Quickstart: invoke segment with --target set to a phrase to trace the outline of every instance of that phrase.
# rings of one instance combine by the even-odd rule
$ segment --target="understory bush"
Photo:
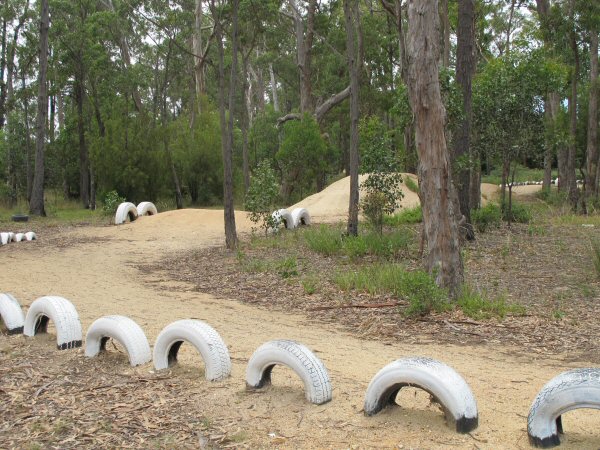
[[[402,209],[401,211],[393,215],[387,216],[384,219],[384,223],[389,226],[395,226],[409,224],[420,223],[423,219],[421,205],[414,206],[416,207]]]
[[[508,222],[510,217],[510,221],[516,223],[529,223],[532,218],[532,214],[531,209],[529,206],[519,203],[515,203],[513,200],[511,207],[510,215],[509,217],[508,205],[505,205],[502,212],[502,219]]]
[[[107,215],[111,215],[115,213],[117,209],[120,204],[126,201],[125,197],[120,196],[116,189],[108,192],[104,195],[102,211]]]
[[[479,232],[485,232],[491,228],[496,228],[501,225],[502,217],[502,212],[499,205],[491,202],[481,208],[471,210],[471,219],[472,223]]]

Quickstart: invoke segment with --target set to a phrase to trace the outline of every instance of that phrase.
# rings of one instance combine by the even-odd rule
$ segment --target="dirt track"
[[[173,282],[140,273],[134,266],[141,261],[155,261],[162,255],[193,247],[200,248],[220,243],[222,238],[222,211],[185,210],[148,217],[124,226],[74,229],[56,236],[40,236],[39,242],[3,247],[0,281],[3,292],[11,292],[26,306],[39,296],[50,294],[65,296],[77,306],[84,330],[98,317],[109,314],[124,314],[139,322],[152,343],[162,327],[179,318],[197,318],[207,321],[218,330],[229,347],[233,362],[233,375],[228,381],[212,384],[190,374],[202,362],[190,349],[181,356],[184,373],[175,372],[172,376],[187,376],[190,384],[190,402],[205,397],[197,414],[233,424],[231,432],[242,429],[240,446],[315,448],[381,447],[424,448],[527,448],[526,419],[531,401],[545,382],[555,375],[574,366],[546,355],[513,356],[510,348],[473,348],[469,346],[385,344],[357,339],[332,327],[306,321],[301,317],[248,307],[234,301],[216,300],[209,295],[170,289]],[[430,405],[426,394],[408,389],[398,397],[403,408],[392,408],[371,419],[361,413],[364,392],[372,376],[387,363],[408,355],[422,355],[440,359],[458,370],[470,384],[479,405],[480,427],[470,435],[457,435],[445,425],[443,416],[435,405]],[[276,368],[273,387],[255,395],[244,391],[244,366],[255,348],[265,341],[276,338],[289,338],[301,341],[314,350],[328,367],[334,388],[334,401],[321,407],[306,404],[300,381],[286,368]],[[566,448],[600,448],[596,412],[575,411],[564,418]],[[105,355],[106,370],[130,371],[124,354],[116,358]],[[18,348],[23,337],[0,335],[2,347]],[[238,217],[238,229],[247,229],[249,224],[241,213]],[[146,365],[135,372],[148,373],[153,367]],[[67,358],[57,351],[56,364]],[[8,433],[20,433],[17,426]],[[283,283],[281,295],[286,295]],[[273,432],[278,438],[268,437]]]

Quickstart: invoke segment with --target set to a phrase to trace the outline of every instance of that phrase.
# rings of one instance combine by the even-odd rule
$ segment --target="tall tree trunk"
[[[195,24],[193,38],[194,67],[196,104],[197,112],[201,113],[201,98],[205,91],[204,69],[202,56],[203,54],[201,30],[202,24],[202,0],[195,0]]]
[[[567,171],[566,178],[568,197],[570,204],[575,211],[578,203],[578,190],[576,182],[576,149],[577,127],[577,96],[579,69],[579,51],[576,37],[574,11],[575,7],[574,0],[570,0],[570,15],[572,22],[572,28],[570,32],[570,43],[574,58],[574,63],[571,81],[571,96],[568,102],[568,109],[570,120],[570,141],[568,147],[566,170]]]
[[[221,127],[222,150],[224,173],[223,190],[224,188],[224,212],[226,247],[233,250],[237,245],[237,238],[234,209],[233,204],[232,138],[233,124],[233,105],[237,67],[237,26],[238,0],[233,0],[233,34],[232,38],[233,48],[232,69],[231,74],[229,94],[229,116],[230,122],[227,122],[226,115],[225,72],[222,20],[217,11],[215,0],[211,0],[211,8],[215,25],[216,36],[218,47],[218,80],[219,102],[219,112]]]
[[[25,132],[26,158],[26,198],[28,203],[30,201],[33,187],[33,172],[31,166],[32,152],[30,134],[29,107],[29,99],[26,94],[23,99]],[[23,92],[25,92],[26,86],[26,71],[21,69],[21,88]]]
[[[273,107],[275,112],[279,112],[280,110],[277,92],[277,85],[272,63],[270,63],[269,66],[270,77],[271,85],[272,99]]]
[[[80,200],[84,208],[88,209],[90,205],[90,183],[89,160],[88,150],[85,139],[85,130],[83,112],[83,106],[85,94],[85,90],[83,82],[83,75],[81,69],[76,70],[74,87],[75,91],[75,97],[77,108],[77,120],[79,151],[79,194]]]
[[[416,145],[419,156],[419,182],[425,235],[427,239],[426,269],[435,276],[437,285],[448,289],[451,297],[455,298],[459,295],[463,278],[463,265],[460,252],[458,224],[457,223],[458,203],[452,180],[449,157],[445,137],[445,111],[441,96],[438,71],[439,19],[436,0],[410,0],[408,10],[410,27],[408,33],[409,87],[409,96],[412,110],[416,120]]]
[[[347,229],[348,234],[354,236],[358,234],[359,191],[358,176],[359,157],[358,150],[358,142],[359,136],[358,132],[359,110],[359,63],[355,46],[355,41],[357,13],[358,6],[351,0],[344,0],[344,14],[345,18],[348,68],[350,76],[350,90],[351,94],[350,107],[350,120],[351,118],[350,135],[349,165],[350,171],[350,196]]]
[[[465,223],[462,232],[468,241],[476,238],[471,224],[470,211],[471,207],[470,194],[471,173],[473,161],[470,144],[472,116],[472,79],[475,67],[474,50],[475,45],[474,12],[475,5],[473,0],[458,0],[457,60],[456,65],[456,79],[461,88],[463,100],[463,108],[464,114],[462,122],[458,128],[454,141],[454,162],[455,184],[457,188],[461,214],[465,217]]]
[[[161,113],[162,125],[164,129],[163,139],[163,143],[167,159],[167,163],[170,167],[175,194],[176,204],[177,209],[183,209],[183,197],[181,191],[180,184],[175,165],[172,157],[172,153],[170,149],[170,138],[168,132],[168,119],[167,100],[168,94],[167,90],[169,79],[170,60],[172,52],[172,40],[169,41],[168,51],[165,60],[165,73],[162,88],[162,104]]]
[[[251,101],[249,93],[248,70],[248,56],[241,50],[242,58],[242,109],[241,131],[242,133],[242,165],[244,184],[244,194],[247,194],[250,184],[249,155],[248,142],[248,130],[250,126],[250,119]]]
[[[38,79],[39,88],[38,97],[38,109],[36,121],[36,143],[35,170],[30,205],[30,213],[33,215],[45,216],[44,199],[44,162],[46,126],[48,105],[47,86],[48,50],[49,14],[48,0],[41,0],[40,41],[39,66]]]
[[[442,50],[441,55],[441,61],[440,63],[442,67],[447,68],[449,67],[450,59],[450,26],[448,6],[448,0],[439,0],[439,6],[440,18],[442,30],[442,37],[441,46]],[[460,12],[459,14],[459,22],[460,20]],[[459,28],[460,30],[460,23]]]
[[[300,110],[303,115],[305,112],[312,113],[313,109],[312,102],[312,84],[311,80],[312,72],[311,66],[312,58],[312,47],[314,32],[314,19],[316,8],[316,0],[308,0],[307,13],[307,31],[304,30],[304,24],[297,4],[297,0],[290,0],[294,22],[296,38],[297,52],[297,63],[300,75]]]
[[[7,42],[6,36],[7,34],[7,21],[4,16],[2,19],[2,29],[0,37],[0,129],[4,128],[6,110],[5,112],[6,86],[4,79],[6,68]]]
[[[598,181],[596,177],[598,158],[598,45],[599,37],[597,29],[592,29],[590,43],[590,85],[588,115],[587,151],[586,170],[586,196],[589,198],[597,192],[597,187]]]

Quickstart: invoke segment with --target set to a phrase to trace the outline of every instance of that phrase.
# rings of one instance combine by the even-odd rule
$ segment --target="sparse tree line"
[[[11,0],[0,5],[0,202],[10,207],[27,201],[31,213],[44,215],[44,189],[53,189],[91,209],[111,190],[132,201],[170,199],[180,209],[186,202],[199,205],[224,204],[228,245],[235,246],[234,202],[242,204],[256,167],[268,160],[279,184],[281,204],[288,204],[320,189],[342,174],[351,176],[348,233],[356,233],[358,226],[358,173],[367,170],[370,152],[385,153],[393,169],[419,173],[430,269],[437,273],[439,284],[453,286],[462,278],[458,241],[460,229],[471,240],[470,210],[479,206],[481,177],[494,169],[501,171],[503,192],[517,164],[544,168],[544,190],[549,190],[553,170],[558,171],[559,187],[575,210],[584,212],[598,201],[600,172],[598,145],[598,32],[600,28],[600,5],[585,0],[199,0]],[[443,269],[454,258],[452,271]]]

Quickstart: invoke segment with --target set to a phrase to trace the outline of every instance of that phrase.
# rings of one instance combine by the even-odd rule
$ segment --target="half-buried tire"
[[[24,240],[26,240],[25,234],[23,233],[16,233],[14,239],[15,242],[20,242]]]
[[[32,241],[37,239],[37,237],[35,233],[31,231],[26,233],[25,233],[24,237],[26,241]]]
[[[188,342],[198,350],[205,364],[205,378],[210,381],[217,381],[227,378],[231,372],[231,362],[227,347],[217,331],[207,324],[199,320],[188,319],[174,322],[164,328],[156,339],[153,352],[154,367],[158,370],[166,369],[176,364],[178,351],[183,343]]]
[[[302,226],[309,225],[311,224],[311,218],[309,213],[307,209],[303,208],[295,208],[291,213],[295,228]]]
[[[129,202],[124,202],[119,205],[116,212],[115,217],[115,225],[126,223],[128,219],[131,223],[136,220],[138,216],[138,212],[136,207],[133,203]]]
[[[0,245],[6,245],[11,242],[10,234],[6,232],[2,232],[1,234],[0,232]]]
[[[89,327],[86,337],[85,355],[88,357],[94,357],[106,350],[106,344],[109,339],[113,338],[126,348],[131,366],[135,366],[145,364],[151,360],[151,350],[147,339],[143,331],[136,322],[127,317],[118,315],[100,317]]]
[[[0,315],[9,335],[23,333],[25,318],[20,304],[11,294],[5,293],[0,293]]]
[[[557,376],[548,382],[537,395],[531,407],[528,419],[528,434],[530,443],[535,447],[548,448],[560,445],[559,433],[563,434],[561,415],[575,409],[585,408],[600,409],[600,368],[586,368],[567,371]]]
[[[467,433],[478,427],[478,414],[476,402],[471,390],[463,378],[452,368],[434,359],[421,357],[413,357],[395,361],[385,366],[374,376],[369,385],[365,396],[364,411],[365,415],[371,416],[376,414],[389,405],[394,405],[397,393],[404,387],[416,387],[424,390],[432,395],[434,401],[442,406],[449,425],[453,424],[459,433]]]
[[[71,302],[61,297],[55,296],[45,296],[34,301],[27,312],[24,325],[24,335],[31,337],[41,333],[46,333],[49,320],[53,322],[55,326],[57,335],[57,346],[59,350],[75,348],[82,346],[82,330],[77,311]]]
[[[274,367],[279,364],[289,367],[300,377],[304,384],[306,397],[309,402],[316,404],[322,404],[332,400],[332,386],[327,370],[319,358],[309,349],[300,343],[289,340],[272,340],[260,346],[251,357],[246,370],[246,383],[248,389],[258,389],[271,384],[271,374]]]
[[[137,205],[137,210],[138,216],[145,216],[154,215],[158,213],[156,206],[151,202],[141,202],[141,203]]]
[[[273,231],[277,232],[282,223],[286,229],[293,229],[295,226],[293,217],[287,209],[280,209],[272,213],[272,217],[276,226]]]

